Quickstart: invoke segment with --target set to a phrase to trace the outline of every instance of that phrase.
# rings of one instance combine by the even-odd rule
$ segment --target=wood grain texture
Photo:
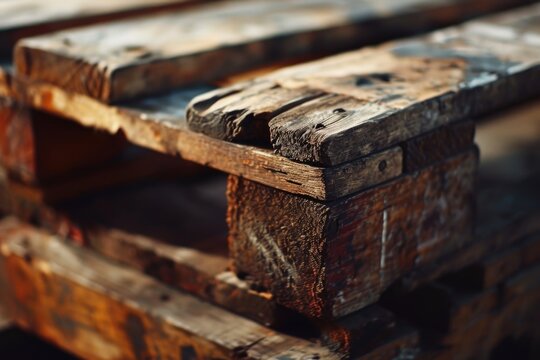
[[[101,25],[24,40],[18,44],[15,53],[17,71],[32,79],[48,82],[108,102],[137,97],[191,84],[215,79],[272,60],[303,56],[307,54],[335,52],[391,36],[410,34],[429,27],[455,22],[479,13],[503,8],[516,3],[508,1],[487,2],[483,1],[419,0],[396,1],[348,0],[331,1],[325,0],[304,0],[292,2],[280,0],[276,1],[232,1],[200,7],[191,11]]]
[[[540,79],[540,51],[538,45],[539,30],[536,24],[540,16],[540,6],[534,5],[499,16],[472,21],[463,25],[434,32],[430,35],[390,43],[377,47],[355,51],[304,64],[288,67],[257,79],[216,90],[194,98],[188,107],[187,115],[190,128],[213,137],[235,142],[256,142],[271,147],[279,154],[298,161],[326,165],[336,165],[393,145],[450,123],[491,111],[538,94],[540,90],[536,85]]]
[[[0,56],[10,55],[15,42],[22,38],[82,25],[101,22],[154,12],[180,8],[198,2],[203,0],[155,0],[151,1],[139,0],[125,0],[115,1],[99,0],[90,2],[81,0],[72,0],[68,2],[55,0],[45,2],[33,0],[20,0],[16,1],[0,1]]]
[[[318,167],[299,163],[275,154],[270,150],[248,145],[235,144],[215,139],[192,131],[187,128],[184,114],[185,106],[192,97],[207,90],[205,87],[176,91],[165,95],[116,106],[107,105],[83,95],[65,92],[60,88],[44,84],[30,83],[15,78],[13,89],[19,102],[75,120],[82,125],[104,130],[112,134],[120,132],[131,142],[157,151],[179,156],[186,160],[192,161],[231,174],[244,177],[278,189],[323,200],[335,199],[398,176],[402,171],[402,151],[397,147],[334,167]]]
[[[152,358],[167,356],[175,359],[204,358],[226,359],[239,357],[268,359],[273,358],[312,359],[316,357],[334,359],[339,358],[324,348],[300,339],[281,334],[171,289],[140,273],[108,262],[86,250],[62,242],[55,238],[10,222],[2,224],[1,264],[8,283],[6,289],[9,308],[18,324],[83,357],[106,359],[129,359]]]
[[[440,256],[454,251],[471,240],[473,223],[473,196],[476,168],[476,152],[472,150],[413,174],[408,175],[337,201],[324,203],[287,193],[232,176],[229,177],[228,198],[229,247],[236,271],[253,277],[255,281],[271,292],[279,303],[312,317],[333,317],[345,315],[373,303],[390,284],[414,268],[431,263]]]

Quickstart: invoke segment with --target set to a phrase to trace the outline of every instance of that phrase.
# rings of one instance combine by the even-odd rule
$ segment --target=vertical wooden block
[[[321,202],[267,187],[238,177],[230,176],[228,187],[228,201],[229,247],[235,270],[241,274],[248,274],[273,294],[279,303],[312,317],[335,317],[345,315],[375,302],[386,288],[402,275],[418,266],[435,261],[440,256],[455,250],[472,239],[474,204],[473,195],[478,151],[472,149],[466,152],[412,174],[403,176],[384,184],[332,202]]]
[[[50,114],[23,107],[3,97],[0,101],[0,164],[5,167],[10,177],[27,184],[41,184],[56,181],[80,171],[89,169],[105,162],[118,155],[125,145],[125,141],[121,135],[113,136],[109,134],[93,130]]]

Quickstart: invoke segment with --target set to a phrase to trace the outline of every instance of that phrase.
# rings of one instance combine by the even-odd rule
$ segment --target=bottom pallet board
[[[165,286],[143,274],[111,262],[90,251],[11,218],[0,221],[0,298],[17,325],[29,330],[79,356],[99,359],[194,358],[328,359],[344,357],[314,343],[271,330]],[[393,304],[384,299],[385,305],[408,320],[413,325],[397,324],[391,320],[396,315],[379,307],[366,308],[342,321],[354,322],[357,328],[354,337],[349,337],[350,346],[364,355],[349,357],[356,359],[459,359],[464,358],[497,359],[512,350],[523,358],[534,359],[535,344],[540,338],[537,325],[540,320],[540,312],[537,306],[540,296],[540,264],[537,257],[526,256],[521,268],[500,278],[494,287],[472,291],[453,286],[440,279],[412,292],[393,297]],[[540,243],[540,233],[519,244],[520,249],[536,249]],[[358,339],[367,339],[376,346],[367,351]],[[386,331],[373,330],[390,320]],[[424,316],[427,308],[431,317]],[[515,343],[523,346],[515,350]]]
[[[339,357],[325,348],[298,338],[284,335],[167,287],[153,279],[134,270],[110,263],[90,251],[62,241],[57,238],[23,225],[11,218],[0,223],[0,251],[2,296],[18,325],[36,332],[47,339],[86,358],[117,359],[164,358],[179,359],[201,358],[300,359],[338,359]]]

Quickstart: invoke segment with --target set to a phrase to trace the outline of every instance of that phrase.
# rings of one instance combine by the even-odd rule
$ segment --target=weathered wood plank
[[[254,281],[270,291],[279,303],[312,317],[333,317],[345,315],[374,302],[391,283],[412,269],[432,262],[440,256],[455,251],[472,239],[473,196],[476,168],[476,151],[470,150],[462,154],[413,174],[403,176],[390,182],[358,193],[347,198],[328,203],[324,203],[287,193],[232,176],[229,177],[228,198],[229,248],[236,272],[253,276]]]
[[[335,167],[317,167],[292,161],[269,150],[247,145],[235,144],[214,139],[189,130],[185,122],[184,112],[186,104],[192,97],[205,91],[206,87],[175,91],[170,94],[117,106],[109,106],[83,95],[68,93],[57,87],[44,84],[28,83],[15,79],[14,90],[21,102],[74,120],[83,125],[105,130],[113,134],[120,132],[130,141],[138,145],[162,152],[180,156],[184,159],[217,169],[233,175],[241,176],[284,191],[300,194],[323,200],[335,199],[398,176],[402,171],[402,151],[397,147]]]
[[[281,334],[186,295],[175,291],[135,271],[112,264],[84,249],[70,245],[32,229],[9,222],[2,222],[0,250],[2,269],[8,281],[6,292],[9,308],[18,324],[83,357],[107,359],[126,359],[153,358],[166,356],[174,359],[199,358],[230,358],[245,357],[257,359],[282,358],[302,359],[315,357],[333,359],[338,357],[326,349],[304,340]]]
[[[20,0],[16,1],[0,1],[0,56],[5,56],[9,54],[16,41],[21,38],[82,25],[106,21],[171,9],[175,9],[189,5],[203,0],[155,0],[151,1],[141,0],[125,0],[115,1],[99,0],[90,2],[82,0],[72,0],[68,2],[55,0],[45,2],[33,0]]]
[[[540,93],[537,83],[540,79],[540,48],[538,44],[539,30],[536,24],[540,16],[540,5],[532,6],[511,12],[507,16],[475,20],[460,26],[437,31],[427,36],[399,41],[372,48],[347,53],[308,63],[286,68],[254,80],[213,91],[195,98],[187,108],[189,128],[214,137],[235,142],[255,142],[271,146],[277,153],[297,161],[328,165],[336,165],[388,147],[441,126],[484,113]]]
[[[24,39],[16,48],[15,55],[17,71],[32,79],[44,81],[108,102],[146,95],[178,87],[210,80],[272,60],[302,56],[311,53],[323,53],[339,51],[394,35],[410,34],[430,26],[450,23],[489,10],[500,9],[516,2],[501,1],[486,3],[482,1],[420,0],[399,1],[305,0],[293,2],[279,0],[270,2],[264,1],[239,2],[231,1],[203,7],[180,13],[95,26],[31,39]]]

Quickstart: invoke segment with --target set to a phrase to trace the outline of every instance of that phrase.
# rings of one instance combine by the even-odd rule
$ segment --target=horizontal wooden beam
[[[402,170],[402,151],[398,146],[336,167],[320,167],[299,163],[275,154],[270,150],[248,145],[236,144],[212,138],[192,131],[187,128],[184,115],[185,106],[190,99],[207,88],[200,88],[176,91],[170,94],[123,105],[107,105],[87,96],[66,92],[58,87],[45,84],[27,82],[16,78],[12,88],[18,100],[22,103],[72,119],[83,125],[107,131],[112,134],[120,132],[132,143],[158,151],[179,156],[184,159],[198,163],[231,174],[247,178],[274,188],[323,200],[335,199],[398,176]]]
[[[540,12],[539,4],[498,15],[471,21],[463,25],[434,32],[426,36],[392,42],[378,47],[364,49],[282,69],[259,78],[209,92],[197,97],[187,106],[187,121],[190,129],[224,140],[243,143],[261,143],[271,147],[279,154],[296,161],[333,166],[376,152],[453,122],[470,118],[540,94],[540,49],[538,42],[540,31],[536,25]]]
[[[17,72],[32,79],[62,86],[66,90],[88,95],[106,102],[117,101],[157,93],[177,87],[211,80],[270,61],[338,51],[398,35],[411,34],[434,26],[452,23],[474,15],[514,5],[516,1],[500,1],[494,2],[451,0],[410,0],[406,2],[364,0],[359,2],[355,0],[308,0],[294,1],[279,0],[275,1],[227,1],[182,12],[88,27],[34,38],[26,38],[19,43],[15,51],[15,61]]]
[[[90,2],[82,0],[73,0],[66,2],[59,0],[53,0],[46,3],[38,0],[20,0],[16,1],[0,1],[0,57],[10,55],[13,45],[21,38],[83,25],[106,21],[171,9],[176,9],[196,3],[200,3],[204,0],[155,0],[150,2],[145,0],[125,0],[115,1],[99,0]]]
[[[340,358],[325,348],[306,341],[279,333],[179,292],[175,291],[136,271],[113,264],[88,251],[10,220],[5,220],[0,226],[0,263],[2,287],[2,297],[7,300],[8,308],[17,324],[42,336],[79,356],[106,359],[131,359],[166,357],[176,359],[197,358],[228,358],[247,357],[255,359],[278,358],[296,359],[315,358],[336,359]]]

